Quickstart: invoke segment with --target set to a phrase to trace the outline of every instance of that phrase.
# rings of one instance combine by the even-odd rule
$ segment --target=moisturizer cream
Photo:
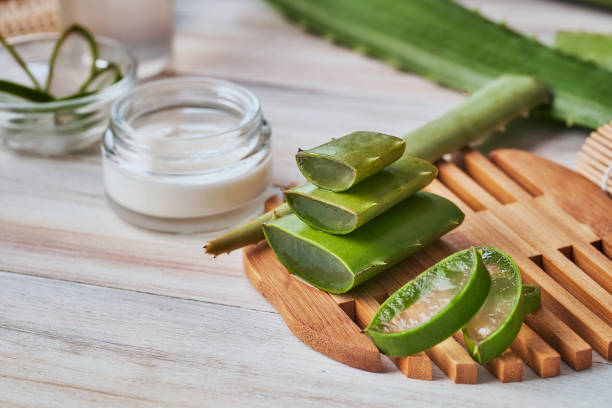
[[[109,205],[124,220],[145,228],[173,232],[193,232],[225,229],[255,216],[263,211],[263,203],[270,192],[271,184],[270,130],[262,114],[257,98],[246,89],[230,82],[209,78],[174,78],[152,82],[136,88],[114,103],[111,112],[111,121],[104,137],[102,147],[104,182]]]

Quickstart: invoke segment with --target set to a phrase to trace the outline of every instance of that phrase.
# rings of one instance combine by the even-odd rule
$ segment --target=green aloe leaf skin
[[[291,272],[316,287],[334,293],[343,293],[375,276],[416,252],[459,225],[464,220],[464,214],[449,200],[429,193],[419,192],[394,207],[375,220],[346,235],[332,235],[310,227],[293,214],[277,218],[264,224],[263,229],[266,239],[282,264]]]
[[[375,132],[357,131],[331,141],[311,149],[298,152],[296,159],[298,167],[306,179],[320,188],[338,192],[347,190],[354,185],[376,173],[402,156],[405,148],[405,142],[397,137]]]
[[[310,183],[285,191],[286,201],[299,218],[314,228],[333,234],[346,234],[355,230],[396,205],[429,184],[437,176],[437,168],[427,161],[417,158],[407,157],[394,163],[346,191],[337,193],[319,188]]]
[[[555,47],[561,51],[586,61],[594,63],[602,67],[612,71],[612,34],[598,34],[583,32],[575,32],[561,31],[556,34],[555,43]]]
[[[490,278],[479,253],[474,247],[454,254],[439,262],[402,287],[387,299],[380,307],[365,330],[382,352],[391,356],[403,356],[421,352],[445,340],[462,327],[480,308],[487,298],[490,286]]]
[[[595,128],[612,120],[612,72],[571,57],[508,28],[505,24],[493,22],[451,0],[359,0],[268,0],[290,19],[295,21],[309,31],[389,63],[400,69],[413,72],[450,87],[469,92],[475,91],[502,74],[513,73],[534,76],[552,89],[554,96],[551,106],[542,112],[553,118],[572,124]]]

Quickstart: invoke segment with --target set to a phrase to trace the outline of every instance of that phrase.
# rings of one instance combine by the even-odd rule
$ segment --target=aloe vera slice
[[[556,33],[555,46],[557,49],[586,61],[592,62],[605,68],[612,70],[612,35],[608,34],[598,34],[583,32],[575,32],[561,31]]]
[[[105,68],[99,69],[83,83],[79,89],[77,94],[82,94],[96,92],[121,80],[122,76],[121,71],[118,65],[110,61]]]
[[[612,72],[573,58],[513,31],[502,24],[496,24],[450,0],[359,0],[268,0],[285,15],[310,31],[389,63],[401,69],[413,72],[448,86],[465,91],[477,90],[490,80],[508,72],[534,76],[550,86],[554,94],[553,105],[543,113],[567,123],[596,128],[612,119],[612,87],[603,84],[612,84]]]
[[[401,139],[394,136],[373,132],[357,131],[311,149],[299,152],[296,157],[298,167],[306,179],[318,187],[337,192],[346,190],[390,164],[402,156],[405,148],[405,142]]]
[[[278,258],[289,271],[318,288],[335,293],[343,293],[373,277],[414,253],[457,226],[462,222],[464,215],[452,202],[436,195],[423,192],[419,192],[378,217],[376,221],[367,224],[347,235],[332,235],[310,227],[293,214],[277,218],[264,224],[263,229],[266,239]]]
[[[540,292],[538,287],[522,285],[520,271],[510,256],[497,249],[489,247],[480,247],[479,250],[482,255],[483,262],[489,272],[491,279],[491,289],[483,306],[465,326],[463,332],[467,348],[470,354],[477,362],[483,364],[502,354],[512,343],[518,334],[523,321],[524,315],[538,310],[540,306]]]
[[[44,91],[60,98],[79,93],[83,85],[96,75],[97,71],[96,65],[99,55],[98,45],[90,32],[82,26],[75,24],[63,31],[54,46],[49,62],[49,70],[45,84]],[[82,72],[82,78],[78,78],[79,73],[74,72],[74,67],[75,59],[73,54],[82,55],[81,47],[85,47],[89,53],[88,64],[89,62],[88,72]],[[76,49],[73,45],[79,45]],[[80,40],[83,43],[76,43]],[[68,87],[66,84],[72,84]]]
[[[399,289],[383,303],[373,317],[365,331],[383,353],[392,356],[402,356],[421,352],[439,343],[449,337],[463,326],[479,309],[487,297],[490,285],[490,278],[479,253],[474,247],[456,253],[439,262]]]
[[[318,188],[312,184],[308,183],[285,191],[286,201],[299,218],[316,229],[335,234],[348,234],[367,222],[373,219],[429,184],[437,176],[437,168],[427,161],[416,158],[405,158],[391,165],[346,191],[338,193]]]

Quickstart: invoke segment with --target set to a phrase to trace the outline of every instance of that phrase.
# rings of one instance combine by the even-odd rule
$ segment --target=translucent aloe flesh
[[[555,40],[555,47],[564,52],[575,56],[586,61],[592,62],[598,65],[612,71],[612,34],[598,34],[583,32],[573,32],[561,31],[557,33]]]
[[[535,312],[540,306],[539,288],[528,286],[522,287],[521,276],[518,268],[510,256],[494,248],[486,247],[479,248],[484,263],[490,275],[491,281],[490,293],[482,307],[463,328],[463,332],[467,348],[474,359],[483,364],[498,356],[508,348],[519,333],[525,314]]]
[[[414,0],[408,1],[386,0],[268,0],[284,14],[310,31],[389,63],[401,69],[414,72],[445,85],[465,91],[475,91],[491,80],[505,73],[529,74],[539,79],[552,89],[554,96],[552,104],[545,112],[550,116],[568,123],[595,128],[612,120],[612,72],[566,55],[518,33],[501,24],[494,23],[450,0]]]
[[[465,324],[479,309],[487,297],[490,285],[489,275],[477,250],[472,248],[454,254],[439,262],[402,287],[384,302],[373,317],[365,331],[370,336],[381,351],[392,356],[401,356],[421,352],[448,338]]]
[[[347,235],[332,235],[310,227],[293,214],[277,218],[263,224],[263,231],[270,246],[287,269],[307,282],[321,289],[336,293],[343,293],[373,277],[421,249],[460,224],[465,215],[451,202],[441,197],[423,192],[419,192],[378,217],[377,222],[369,223]]]
[[[318,188],[310,183],[285,191],[286,200],[296,215],[309,225],[326,232],[337,234],[345,234],[355,230],[367,222],[378,216],[429,184],[437,176],[437,168],[430,163],[422,159],[407,157],[391,165],[346,191],[338,193]]]
[[[306,179],[318,187],[333,191],[344,191],[377,172],[401,157],[405,147],[405,142],[397,137],[375,132],[357,131],[311,149],[299,152],[296,156],[297,165]]]

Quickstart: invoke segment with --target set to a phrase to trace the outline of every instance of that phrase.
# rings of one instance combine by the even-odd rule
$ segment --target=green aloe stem
[[[526,115],[533,108],[550,100],[548,89],[538,81],[530,77],[515,75],[504,75],[490,83],[482,89],[469,97],[461,105],[403,137],[406,142],[406,148],[403,157],[415,156],[433,162],[447,153],[451,153],[463,147],[472,141],[479,139],[496,130],[502,129],[505,124],[514,117]],[[216,239],[209,241],[205,248],[207,253],[217,255],[237,249],[264,239],[261,227],[262,223],[272,218],[274,214],[270,212]],[[275,210],[284,214],[292,212],[287,204],[283,204]]]

